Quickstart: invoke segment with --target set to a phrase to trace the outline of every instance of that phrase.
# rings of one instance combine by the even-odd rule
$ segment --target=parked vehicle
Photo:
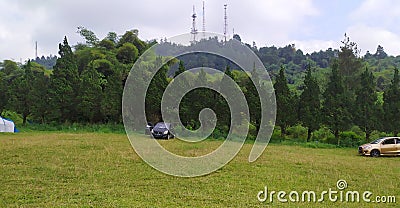
[[[174,138],[173,129],[173,128],[172,124],[169,123],[159,122],[152,128],[151,133],[152,137],[156,138],[160,138],[169,139]]]
[[[382,137],[370,143],[359,146],[358,150],[359,154],[364,155],[368,155],[374,157],[378,157],[381,155],[400,155],[400,137]]]
[[[153,125],[151,122],[148,122],[145,128],[145,135],[151,135],[151,132],[154,126]]]

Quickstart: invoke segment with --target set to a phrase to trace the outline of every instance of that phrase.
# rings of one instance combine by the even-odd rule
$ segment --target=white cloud
[[[58,43],[62,41],[64,35],[68,36],[70,44],[74,44],[78,41],[83,41],[76,33],[76,27],[82,25],[92,30],[102,39],[108,31],[114,31],[122,35],[126,30],[137,28],[141,37],[145,39],[162,38],[189,32],[191,27],[192,4],[196,5],[197,19],[197,29],[202,29],[202,1],[196,0],[187,1],[175,0],[162,1],[158,0],[123,1],[117,0],[104,2],[95,0],[80,1],[76,0],[66,1],[57,1],[41,0],[37,1],[23,0],[19,1],[5,0],[0,3],[0,60],[9,58],[20,59],[33,58],[34,50],[34,42],[38,40],[39,48],[39,55],[57,54],[58,48]],[[296,1],[286,0],[280,1],[268,0],[264,1],[250,0],[245,2],[240,0],[208,0],[206,4],[206,25],[207,31],[223,33],[223,4],[228,3],[228,34],[231,35],[234,27],[236,32],[242,35],[243,40],[250,43],[254,40],[260,46],[267,44],[284,45],[289,38],[289,34],[294,32],[301,33],[307,31],[306,17],[318,15],[318,11],[313,5],[311,0]]]
[[[250,43],[254,40],[259,46],[270,45],[283,45],[287,44],[291,34],[298,33],[307,33],[309,29],[309,25],[307,25],[306,20],[307,17],[313,17],[318,15],[319,11],[315,7],[310,0],[302,1],[292,1],[288,0],[278,1],[269,0],[265,1],[255,1],[251,0],[243,4],[243,0],[232,5],[232,6],[236,15],[232,17],[232,22],[234,22],[235,31],[243,35],[242,39],[246,42]]]
[[[297,49],[298,49],[302,50],[304,54],[308,53],[310,54],[313,52],[317,52],[321,50],[327,50],[328,48],[337,49],[340,47],[339,41],[327,40],[307,40],[303,41],[295,40],[291,42],[294,43]]]
[[[352,23],[346,30],[352,41],[357,43],[362,51],[362,54],[368,51],[374,54],[378,45],[383,46],[386,52],[391,55],[396,55],[400,54],[400,28],[398,27],[400,20],[400,1],[392,0],[366,0],[356,9],[349,15],[350,19]]]
[[[17,1],[11,0],[2,0],[0,4],[0,60],[12,58],[17,60],[21,59],[34,58],[34,42],[38,41],[39,55],[57,54],[58,44],[66,34],[71,45],[83,40],[76,32],[76,26],[84,26],[96,33],[99,38],[103,38],[107,32],[114,31],[121,34],[130,29],[139,29],[139,36],[144,39],[159,39],[189,32],[191,27],[192,4],[196,5],[198,31],[202,29],[202,0],[183,1],[179,0],[142,0],[130,1],[116,0],[112,1],[82,0],[59,1],[41,0],[36,1],[24,0]],[[313,0],[294,1],[290,0],[250,0],[246,1],[238,0],[206,0],[206,31],[223,33],[223,4],[228,3],[228,34],[232,36],[232,28],[239,34],[244,42],[251,43],[255,41],[258,47],[274,45],[281,46],[294,43],[305,52],[324,50],[330,47],[334,48],[340,40],[328,40],[324,37],[313,36],[314,41],[301,39],[319,28],[317,24],[312,26],[309,18],[319,18],[321,12],[314,4]],[[367,0],[351,14],[349,24],[347,31],[363,50],[375,50],[377,44],[381,44],[389,53],[400,54],[397,44],[399,29],[398,24],[400,16],[400,1],[381,1]],[[358,25],[364,25],[364,28],[357,29]],[[358,29],[368,32],[363,35]],[[334,28],[344,32],[345,28]],[[345,5],[345,1],[341,4]]]
[[[362,22],[365,24],[372,26],[391,27],[396,28],[398,27],[398,23],[400,19],[400,2],[397,0],[365,0],[356,10],[350,14],[351,19],[356,22]]]
[[[375,53],[377,46],[380,45],[384,47],[386,53],[391,54],[400,54],[400,35],[394,33],[386,29],[377,27],[372,27],[364,25],[353,25],[355,26],[350,26],[347,30],[348,35],[350,36],[352,41],[356,42],[361,50],[361,54],[363,54],[367,51],[370,51],[371,53]]]

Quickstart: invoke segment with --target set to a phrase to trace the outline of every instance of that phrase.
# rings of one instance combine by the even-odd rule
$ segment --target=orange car
[[[370,143],[359,146],[358,150],[359,154],[364,155],[369,155],[373,157],[377,157],[381,155],[400,155],[400,137],[382,137]]]

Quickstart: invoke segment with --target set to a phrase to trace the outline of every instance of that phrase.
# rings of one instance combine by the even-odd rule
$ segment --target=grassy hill
[[[163,174],[150,167],[135,154],[126,136],[122,134],[92,133],[61,133],[32,132],[15,134],[0,134],[0,207],[161,207],[264,207],[272,205],[288,205],[292,207],[376,207],[385,206],[398,207],[399,202],[390,204],[342,202],[332,203],[326,196],[324,203],[310,202],[282,203],[275,198],[273,202],[259,202],[256,195],[267,186],[270,191],[296,191],[300,193],[306,190],[311,190],[320,193],[331,188],[336,190],[336,182],[340,179],[347,180],[349,190],[363,192],[368,190],[373,193],[371,198],[380,195],[390,196],[395,195],[397,200],[400,201],[400,192],[398,180],[400,173],[400,157],[371,158],[358,156],[356,149],[337,148],[325,149],[306,148],[306,147],[270,144],[260,158],[254,163],[248,163],[247,159],[252,145],[247,143],[234,160],[221,169],[207,176],[192,178],[179,178]],[[175,153],[183,155],[201,155],[218,147],[222,141],[207,141],[193,145],[189,145],[175,139],[167,141],[160,141],[161,144]]]

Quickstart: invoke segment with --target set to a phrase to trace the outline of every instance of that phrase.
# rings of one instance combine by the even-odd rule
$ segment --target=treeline
[[[55,65],[57,60],[57,56],[49,55],[51,56],[48,56],[44,57],[46,56],[36,57],[36,58],[31,60],[31,61],[39,64],[43,66],[47,69],[52,69],[54,65]]]
[[[124,82],[134,62],[151,44],[143,41],[138,38],[137,30],[128,31],[120,37],[111,31],[101,42],[92,31],[79,27],[78,32],[87,42],[77,44],[73,51],[66,38],[59,45],[59,56],[51,71],[38,63],[41,59],[30,61],[21,66],[10,60],[5,60],[2,64],[0,72],[0,113],[7,111],[17,112],[22,118],[24,124],[28,121],[35,123],[53,123],[57,124],[68,123],[121,123],[121,104]]]
[[[356,145],[361,142],[370,140],[371,134],[377,131],[395,135],[399,132],[400,100],[400,89],[396,58],[387,56],[380,46],[376,53],[361,57],[356,45],[347,36],[339,50],[328,50],[305,55],[292,45],[282,48],[267,47],[258,49],[255,45],[249,46],[260,58],[273,77],[277,107],[276,130],[281,138],[295,135],[294,128],[306,129],[306,141],[316,140],[343,145]],[[59,45],[59,55],[52,71],[32,60],[21,66],[8,59],[1,63],[0,80],[0,113],[15,112],[22,116],[23,122],[64,124],[73,123],[122,123],[121,107],[122,91],[129,72],[137,58],[153,45],[155,41],[146,42],[139,39],[137,30],[128,31],[121,36],[111,32],[100,41],[92,31],[80,26],[77,32],[85,39],[85,43],[80,43],[71,48],[66,37]],[[250,132],[249,137],[254,138],[260,126],[260,113],[261,109],[256,88],[249,78],[254,75],[243,72],[230,63],[218,61],[215,57],[206,57],[194,60],[187,56],[172,60],[162,67],[153,79],[146,96],[146,114],[149,121],[156,122],[161,120],[161,100],[163,92],[174,77],[194,66],[214,67],[203,63],[215,63],[215,68],[223,71],[240,86],[246,97],[250,109]],[[215,91],[200,88],[191,91],[183,98],[179,110],[182,122],[190,129],[197,129],[200,125],[198,115],[203,108],[212,108],[217,115],[217,127],[213,133],[213,137],[223,137],[229,131],[230,121],[229,107],[224,98]],[[192,81],[201,80],[217,81],[201,70],[192,74]],[[354,137],[348,138],[343,132],[351,130],[356,126],[364,133],[365,138]],[[321,129],[329,129],[333,138],[323,140],[321,134]],[[376,78],[376,74],[383,72],[391,76],[389,80]],[[153,61],[158,62],[162,57],[155,57],[147,63],[150,68]],[[375,61],[386,64],[385,71]],[[224,44],[211,38],[214,44]]]

